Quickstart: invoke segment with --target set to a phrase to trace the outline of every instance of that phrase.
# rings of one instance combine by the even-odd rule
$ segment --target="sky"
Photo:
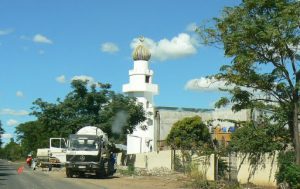
[[[29,115],[33,103],[38,97],[48,102],[54,102],[58,98],[63,99],[67,93],[71,91],[70,82],[74,79],[88,79],[93,82],[112,83],[112,90],[122,94],[122,85],[128,83],[129,78],[128,71],[133,68],[132,52],[139,36],[145,36],[145,43],[151,51],[150,69],[154,71],[153,83],[159,84],[159,95],[155,96],[155,106],[163,106],[197,108],[213,108],[215,103],[222,94],[217,89],[218,85],[208,85],[211,81],[204,77],[217,73],[221,65],[229,63],[229,59],[224,57],[224,52],[220,49],[201,45],[194,30],[196,26],[215,17],[220,17],[223,7],[238,5],[239,0],[150,0],[72,0],[0,0],[0,117],[5,133],[2,137],[6,143],[11,137],[16,137],[15,130],[17,125],[37,118]]]

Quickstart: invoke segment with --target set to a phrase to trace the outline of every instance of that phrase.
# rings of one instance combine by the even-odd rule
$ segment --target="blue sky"
[[[223,50],[201,46],[198,42],[196,34],[191,30],[202,21],[221,15],[221,10],[226,6],[238,5],[239,1],[223,0],[212,0],[208,1],[200,0],[153,0],[149,1],[135,0],[50,0],[46,1],[36,0],[1,0],[0,5],[0,119],[6,132],[5,139],[14,135],[15,127],[19,124],[35,118],[28,115],[33,101],[39,98],[53,103],[57,97],[63,98],[70,90],[70,81],[75,77],[92,79],[100,82],[112,84],[112,89],[118,92],[122,92],[122,85],[128,82],[128,70],[132,69],[133,63],[131,53],[137,37],[144,36],[152,54],[150,67],[154,72],[154,82],[160,86],[160,94],[155,99],[155,106],[168,106],[202,108],[211,108],[220,95],[215,89],[207,89],[201,85],[206,84],[205,76],[216,73],[221,65],[230,62],[224,56]]]

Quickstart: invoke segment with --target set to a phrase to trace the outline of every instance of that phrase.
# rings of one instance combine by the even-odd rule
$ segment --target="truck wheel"
[[[72,170],[67,168],[66,169],[66,175],[68,178],[72,178],[73,174]]]

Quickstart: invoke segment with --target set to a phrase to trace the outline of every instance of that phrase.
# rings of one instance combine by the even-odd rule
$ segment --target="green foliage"
[[[256,153],[272,152],[278,150],[283,150],[285,146],[286,142],[283,138],[279,138],[284,132],[287,137],[288,134],[286,129],[285,128],[281,128],[275,127],[278,125],[263,125],[265,126],[259,125],[259,126],[254,124],[254,122],[248,122],[242,127],[237,129],[232,135],[230,146],[233,151],[245,153]]]
[[[218,108],[223,107],[229,104],[230,102],[230,100],[226,97],[220,97],[222,98],[215,103],[215,107]]]
[[[135,168],[133,164],[129,164],[127,167],[127,169],[118,169],[118,171],[121,175],[125,175],[129,176],[136,175],[136,173]]]
[[[288,130],[281,126],[277,124],[271,124],[266,121],[260,123],[260,124],[253,122],[249,122],[245,123],[242,127],[237,129],[232,135],[229,150],[236,152],[244,153],[249,155],[250,161],[254,164],[260,162],[266,153],[272,154],[276,151],[281,151],[285,149],[287,144],[290,140]]]
[[[174,159],[174,170],[178,172],[185,172],[185,166],[183,164],[181,157],[177,154],[175,154]]]
[[[288,183],[289,186],[294,189],[300,188],[300,166],[295,164],[295,152],[289,151],[287,152],[283,152],[279,154],[278,159],[279,166],[279,170],[276,175],[276,178],[279,183],[283,183],[284,182]]]
[[[188,176],[189,176],[190,183],[189,181],[187,184],[187,188],[198,189],[221,189],[219,188],[226,189],[242,189],[243,187],[237,182],[218,181],[208,181],[205,177],[205,176],[202,172],[198,171],[197,167],[193,167],[192,170]]]
[[[17,138],[21,143],[24,152],[28,153],[27,154],[31,152],[36,151],[37,148],[44,148],[49,146],[49,138],[54,136],[51,136],[51,132],[45,132],[46,129],[45,126],[38,121],[30,121],[18,125],[16,128]]]
[[[55,103],[46,102],[41,99],[34,100],[31,114],[37,117],[37,121],[32,121],[21,124],[16,128],[16,132],[24,150],[28,152],[33,151],[41,147],[47,147],[49,142],[49,137],[68,137],[68,135],[76,132],[84,126],[90,125],[98,127],[108,134],[108,136],[112,141],[125,143],[126,138],[126,134],[133,132],[135,125],[145,120],[144,112],[142,106],[137,104],[135,99],[116,93],[110,89],[110,85],[100,83],[89,86],[87,81],[75,80],[71,83],[72,91],[67,94],[64,100],[57,99]],[[122,116],[123,120],[119,121],[120,118],[117,116],[121,111],[124,116]]]
[[[215,182],[209,181],[205,179],[205,175],[204,177],[199,171],[198,174],[194,174],[191,178],[192,180],[188,185],[189,188],[196,189],[216,189],[217,187],[217,183]]]
[[[229,170],[229,166],[228,166],[227,162],[221,159],[218,159],[218,177],[223,178],[224,178],[226,174]]]
[[[20,145],[13,141],[15,140],[11,139],[11,141],[7,144],[5,146],[2,150],[1,148],[1,158],[3,158],[13,161],[19,160],[23,158],[25,158],[25,156]]]
[[[211,147],[211,139],[209,131],[206,125],[202,122],[201,117],[197,116],[193,117],[184,118],[183,120],[181,120],[176,122],[171,129],[171,130],[167,137],[167,142],[173,149],[188,150],[194,150],[198,151],[201,149],[210,149]]]
[[[213,77],[218,80],[225,81],[227,85],[235,86],[224,90],[229,92],[229,98],[223,97],[215,104],[218,107],[231,103],[233,111],[239,111],[243,109],[261,109],[267,111],[271,111],[273,115],[272,120],[282,126],[288,124],[290,138],[294,139],[294,146],[297,151],[297,163],[300,164],[300,150],[299,131],[297,123],[297,118],[299,110],[299,88],[300,84],[299,57],[300,31],[299,25],[300,15],[300,1],[294,0],[243,0],[240,5],[233,7],[227,7],[223,10],[223,14],[218,18],[214,18],[213,25],[200,26],[197,31],[205,44],[221,46],[224,50],[224,55],[232,60],[231,64],[223,65],[220,69],[220,73],[209,77]],[[272,139],[262,137],[263,130],[257,132],[261,145],[265,140],[269,141]],[[257,148],[260,150],[265,150],[270,151],[269,147]],[[280,138],[285,138],[286,132],[281,136],[277,136]],[[271,149],[277,149],[275,146]]]
[[[145,120],[144,111],[142,105],[136,105],[135,99],[119,94],[115,94],[110,98],[112,98],[111,102],[100,111],[99,114],[102,119],[100,124],[100,128],[107,133],[110,138],[117,142],[122,142],[126,141],[126,134],[129,134],[133,132],[136,125],[141,122]]]

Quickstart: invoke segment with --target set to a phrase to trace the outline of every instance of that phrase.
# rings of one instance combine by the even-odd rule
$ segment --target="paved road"
[[[17,170],[20,165],[8,162],[4,160],[0,160],[0,188],[3,189],[21,189],[19,188],[26,189],[79,189],[83,188],[94,189],[109,189],[98,185],[89,184],[85,182],[78,182],[77,179],[65,178],[55,178],[51,177],[45,173],[30,170],[25,164],[22,174],[18,174]]]

